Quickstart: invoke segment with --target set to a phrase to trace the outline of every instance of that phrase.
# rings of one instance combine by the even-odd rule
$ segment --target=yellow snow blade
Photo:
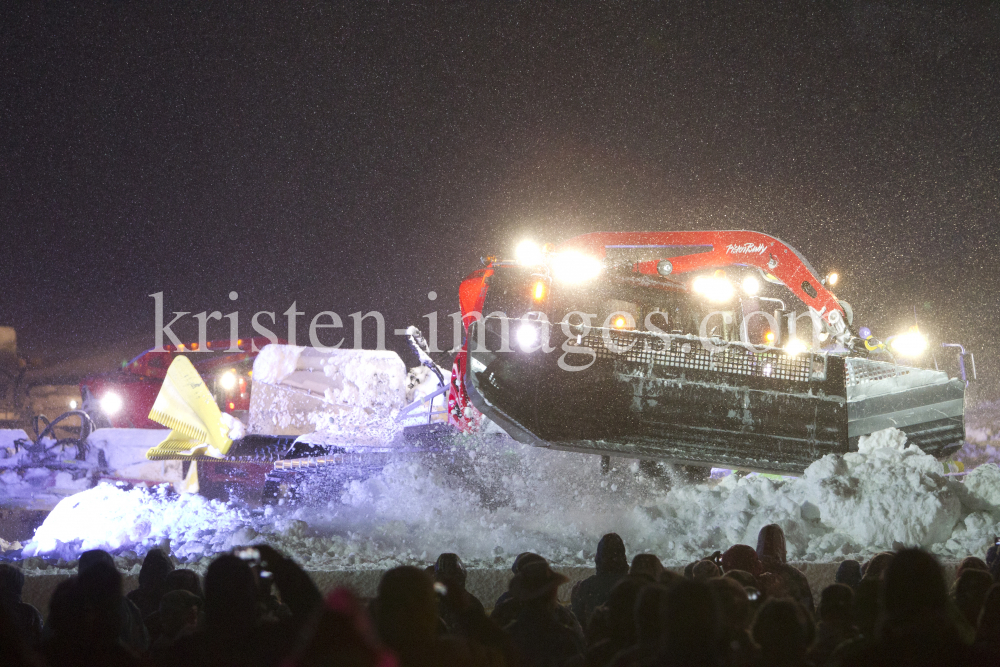
[[[200,458],[225,456],[233,442],[228,436],[228,428],[222,423],[221,413],[214,399],[197,371],[186,357],[181,356],[174,359],[168,370],[160,391],[149,414],[150,419],[173,430],[165,440],[147,452],[146,456],[149,460]]]

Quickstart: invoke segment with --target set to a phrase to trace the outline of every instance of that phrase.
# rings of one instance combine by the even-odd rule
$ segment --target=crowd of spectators
[[[80,555],[78,573],[57,585],[45,616],[21,599],[25,575],[13,564],[0,564],[0,664],[7,666],[110,666],[199,667],[203,666],[280,667],[360,666],[621,667],[649,665],[722,666],[1000,665],[1000,559],[994,544],[983,559],[963,559],[949,588],[942,568],[932,555],[915,548],[883,553],[863,564],[849,559],[838,566],[835,583],[824,588],[816,601],[804,574],[786,562],[785,536],[777,524],[762,528],[756,548],[739,544],[688,565],[682,573],[665,568],[654,554],[638,554],[629,562],[624,543],[616,533],[603,536],[596,549],[596,573],[572,586],[569,606],[560,604],[559,591],[570,582],[540,555],[525,552],[514,560],[508,591],[487,606],[466,589],[467,572],[458,555],[446,553],[431,568],[398,567],[383,574],[375,599],[364,600],[342,587],[324,597],[299,565],[263,544],[216,557],[202,578],[192,570],[180,569],[157,548],[146,554],[135,590],[124,596],[122,577],[108,552],[93,550]]]

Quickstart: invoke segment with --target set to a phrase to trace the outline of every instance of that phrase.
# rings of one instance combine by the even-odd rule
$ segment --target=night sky
[[[822,272],[837,269],[845,280],[837,294],[853,303],[860,321],[887,336],[911,324],[915,305],[925,330],[975,347],[982,372],[990,367],[1000,285],[1000,2],[896,3],[828,0],[823,2],[682,2],[601,4],[483,3],[276,3],[249,8],[251,3],[20,3],[6,10],[0,28],[0,324],[16,326],[23,347],[153,344],[153,292],[164,291],[168,310],[240,310],[246,335],[253,311],[284,311],[294,299],[309,318],[320,310],[382,310],[391,328],[417,322],[432,307],[455,310],[457,282],[487,254],[508,254],[523,236],[556,242],[586,231],[747,228],[770,233],[797,247]]]

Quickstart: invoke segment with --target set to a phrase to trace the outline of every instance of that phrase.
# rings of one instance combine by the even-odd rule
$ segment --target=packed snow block
[[[254,364],[249,423],[249,432],[270,435],[299,435],[313,432],[331,422],[372,419],[389,420],[407,402],[407,370],[401,358],[392,351],[340,349],[329,350],[283,345],[268,345],[258,355]]]
[[[167,437],[169,429],[104,428],[95,430],[88,438],[88,446],[103,452],[107,465],[109,476],[130,481],[141,481],[155,484],[164,483],[174,484],[183,481],[183,461],[151,461],[146,458],[146,452]]]

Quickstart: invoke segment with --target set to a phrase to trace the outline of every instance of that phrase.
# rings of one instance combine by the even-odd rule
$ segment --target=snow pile
[[[450,453],[399,459],[365,479],[334,479],[317,472],[300,488],[314,503],[254,511],[189,497],[103,486],[64,500],[40,529],[24,554],[57,554],[65,559],[86,547],[141,551],[167,537],[175,554],[194,560],[258,535],[313,569],[382,567],[433,560],[439,552],[456,551],[472,566],[505,567],[519,551],[537,551],[560,565],[590,564],[599,536],[612,530],[622,535],[630,553],[651,552],[670,564],[682,564],[737,543],[755,545],[759,529],[770,522],[785,528],[790,560],[827,561],[866,556],[901,545],[921,545],[947,559],[982,553],[991,535],[1000,532],[1000,467],[987,463],[961,481],[944,476],[939,462],[906,443],[902,433],[891,429],[861,440],[858,453],[820,458],[799,478],[730,475],[717,482],[666,489],[662,479],[644,478],[635,462],[618,460],[610,475],[601,476],[599,457],[527,447],[502,438],[462,437]]]
[[[153,547],[169,545],[173,553],[182,559],[220,552],[250,541],[257,535],[250,527],[252,519],[246,510],[191,494],[176,495],[165,484],[151,491],[141,487],[130,489],[111,483],[104,483],[59,502],[21,553],[25,557],[40,555],[72,559],[84,551],[99,548],[116,554],[126,550],[144,552]]]

